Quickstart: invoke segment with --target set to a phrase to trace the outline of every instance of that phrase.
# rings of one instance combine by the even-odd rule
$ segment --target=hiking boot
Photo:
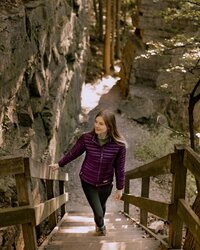
[[[94,235],[99,236],[106,236],[106,227],[105,226],[101,227],[97,227],[96,225],[96,234]]]

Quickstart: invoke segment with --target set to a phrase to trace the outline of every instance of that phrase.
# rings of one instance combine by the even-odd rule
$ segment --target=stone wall
[[[14,1],[2,1],[0,5],[0,94],[0,157],[5,156],[10,156],[21,155],[30,157],[34,160],[47,164],[58,161],[61,156],[63,151],[66,149],[79,121],[79,115],[81,107],[81,90],[84,79],[87,66],[89,38],[88,31],[88,19],[89,1],[85,0],[76,1],[56,0],[37,0],[35,1]],[[0,180],[0,207],[14,205],[16,201],[16,196],[13,179],[8,176]],[[11,228],[9,231],[5,228],[0,231],[0,249],[16,249],[19,243],[20,236],[18,228]],[[33,198],[35,203],[39,202],[42,196],[38,187],[42,184],[33,183]]]

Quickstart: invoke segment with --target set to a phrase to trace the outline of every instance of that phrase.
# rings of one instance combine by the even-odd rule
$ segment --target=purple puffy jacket
[[[80,174],[80,178],[84,181],[96,187],[111,184],[113,181],[114,172],[116,179],[116,187],[119,191],[124,188],[124,183],[125,161],[126,149],[125,144],[116,142],[111,138],[107,143],[102,146],[99,145],[97,138],[95,134],[91,132],[83,134],[76,143],[68,153],[64,155],[64,156],[58,163],[61,168],[68,163],[75,159],[85,152],[85,157],[81,167]]]

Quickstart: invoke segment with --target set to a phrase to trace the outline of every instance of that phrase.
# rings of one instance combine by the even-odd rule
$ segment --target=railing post
[[[129,194],[130,193],[130,189],[129,191],[130,187],[130,181],[128,177],[125,177],[125,184],[124,193]],[[129,203],[125,201],[124,204],[124,212],[128,214],[129,214]]]
[[[174,248],[181,248],[182,238],[182,231],[183,223],[181,219],[179,217],[177,213],[178,200],[180,199],[184,199],[185,197],[186,183],[186,177],[187,171],[183,164],[184,152],[184,148],[181,146],[176,145],[175,150],[175,154],[172,154],[172,161],[171,171],[173,175],[172,185],[171,204],[169,212],[169,245]]]
[[[64,181],[59,181],[59,194],[61,195],[65,193],[65,185]],[[61,207],[61,217],[63,217],[66,211],[65,210],[66,205],[64,203]]]
[[[16,183],[17,194],[19,206],[29,205],[31,206],[33,205],[31,189],[31,178],[30,171],[29,158],[24,158],[24,173],[22,174],[17,174],[15,175]],[[25,247],[23,247],[27,250],[36,250],[37,248],[37,244],[35,227],[32,223],[28,223],[26,224],[22,224],[22,228],[24,241]]]
[[[54,198],[54,190],[53,186],[54,182],[53,180],[46,180],[47,195],[47,199],[49,200],[53,198]],[[48,217],[48,221],[49,229],[51,230],[56,226],[57,222],[56,216],[56,212],[54,212]]]
[[[143,177],[142,180],[142,186],[141,193],[141,197],[149,198],[149,188],[150,178],[148,177]],[[142,209],[140,211],[140,223],[145,226],[147,226],[148,212],[146,210]]]

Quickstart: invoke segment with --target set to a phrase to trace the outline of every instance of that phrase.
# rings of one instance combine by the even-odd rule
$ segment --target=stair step
[[[87,236],[87,238],[84,234],[83,236],[77,235],[72,237],[70,236],[57,236],[53,237],[53,241],[51,242],[55,241],[72,242],[79,242],[79,243],[84,241],[85,242],[98,242],[103,240],[105,241],[109,241],[109,240],[118,242],[122,241],[127,242],[132,242],[134,241],[142,238],[141,235],[130,235],[131,234],[127,235],[119,236],[117,237],[116,235],[99,237],[99,236]],[[98,239],[96,238],[98,237]]]
[[[120,213],[110,213],[106,214],[105,218],[105,222],[107,230],[106,236],[95,236],[95,225],[93,215],[92,213],[85,213],[71,212],[65,215],[60,222],[56,230],[54,230],[45,243],[45,244],[38,248],[40,249],[55,250],[73,250],[77,249],[84,250],[131,250],[135,249],[140,250],[158,250],[160,245],[159,241],[146,235],[146,232],[140,228],[131,220]]]
[[[61,232],[61,231],[70,233],[74,232],[78,232],[93,231],[95,230],[95,227],[94,223],[90,225],[77,224],[73,224],[69,223],[71,224],[67,224],[63,225],[63,223],[59,228],[59,232]],[[135,225],[129,225],[123,224],[119,225],[111,224],[106,224],[106,229],[109,231],[124,231],[122,232],[131,231],[142,231],[142,229]]]
[[[107,241],[101,240],[103,241],[98,243],[90,242],[82,242],[81,245],[79,243],[73,242],[74,243],[68,242],[61,242],[63,241],[56,242],[55,241],[53,245],[49,245],[44,248],[47,250],[69,250],[67,249],[74,250],[80,249],[83,250],[123,250],[121,249],[132,250],[134,249],[139,250],[158,250],[160,245],[158,241],[151,239],[147,239],[143,240],[139,240],[131,242],[121,242],[111,241]]]
[[[125,230],[134,229],[138,230],[140,228],[135,224],[133,224],[131,225],[123,223],[119,225],[120,224],[110,223],[106,223],[106,228],[112,230]],[[83,229],[87,227],[92,229],[96,228],[95,227],[94,223],[89,224],[87,223],[73,223],[69,222],[71,223],[63,223],[60,227],[60,229],[74,228],[75,229],[81,228]]]

